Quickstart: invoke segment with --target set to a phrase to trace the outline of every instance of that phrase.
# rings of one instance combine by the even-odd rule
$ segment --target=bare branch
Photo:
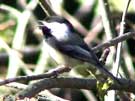
[[[133,37],[134,35],[135,37],[135,32],[129,32],[127,33],[126,33],[122,35],[112,39],[108,41],[98,45],[96,47],[92,48],[94,52],[95,51],[96,53],[96,51],[100,51],[101,49],[108,48],[108,47],[116,45],[118,43],[126,40]]]
[[[30,85],[24,90],[20,92],[19,92],[18,96],[20,97],[18,98],[31,97],[32,97],[36,95],[40,92],[45,89],[58,88],[65,88],[80,89],[95,90],[96,90],[96,81],[95,79],[91,79],[75,78],[48,78],[44,79],[40,81]],[[120,81],[122,86],[119,85],[115,83],[113,85],[112,84],[108,90],[115,90],[124,91],[131,92],[135,93],[135,81],[131,80],[121,79],[118,80]]]
[[[52,70],[44,74],[37,75],[27,76],[20,76],[15,78],[11,78],[1,81],[0,80],[0,85],[2,85],[7,84],[12,82],[23,81],[36,80],[46,78],[55,77],[59,75],[57,74],[60,74],[64,72],[69,72],[70,70],[70,68],[66,67],[60,67],[58,68],[52,69]]]

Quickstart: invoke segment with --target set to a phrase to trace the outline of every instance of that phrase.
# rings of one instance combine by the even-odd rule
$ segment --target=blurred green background
[[[50,13],[51,12],[47,9],[44,11],[41,6],[43,0],[0,0],[0,75],[1,79],[6,78],[27,75],[41,74],[58,65],[51,59],[46,51],[45,47],[43,45],[43,36],[41,32],[38,28],[38,22],[36,21],[45,19],[48,16],[46,12]],[[80,34],[87,44],[93,47],[104,42],[113,38],[114,37],[118,36],[120,25],[121,18],[123,10],[124,9],[126,0],[125,1],[121,0],[108,0],[108,5],[109,9],[107,11],[109,19],[111,26],[112,33],[105,33],[105,31],[102,22],[102,7],[99,0],[50,0],[52,10],[58,15],[63,16],[69,20],[73,25],[77,33]],[[135,62],[135,48],[134,44],[135,42],[134,37],[124,42],[122,51],[121,62],[121,66],[120,73],[123,77],[127,78],[131,78],[131,79],[135,77],[135,72],[134,68]],[[73,101],[86,101],[93,100],[97,101],[100,99],[97,95],[97,91],[86,91],[66,89],[55,89],[51,91],[57,95],[66,99],[69,99]],[[134,0],[132,0],[130,4],[128,12],[126,18],[125,32],[135,31],[135,16],[134,12],[135,12]],[[76,68],[69,73],[70,76],[82,77],[87,75],[86,71],[82,68]],[[106,64],[108,69],[112,70],[115,54],[115,46],[114,51],[110,53],[107,59]],[[7,90],[7,88],[3,88],[4,90],[0,89],[0,95],[4,96],[6,94],[11,94],[12,90]],[[96,53],[99,59],[103,50]],[[22,82],[27,84],[29,82]]]

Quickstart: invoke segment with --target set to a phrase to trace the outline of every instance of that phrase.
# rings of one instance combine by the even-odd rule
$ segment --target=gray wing
[[[95,54],[88,46],[83,40],[80,36],[75,33],[71,33],[67,35],[69,36],[65,38],[67,39],[63,40],[61,41],[63,42],[59,42],[59,45],[57,45],[59,50],[65,54],[66,54],[74,58],[76,58],[83,61],[87,62],[91,62],[92,63],[97,64],[98,60],[97,56]]]
[[[88,51],[84,49],[79,46],[75,45],[60,45],[58,48],[58,50],[62,52],[62,53],[67,55],[73,58],[79,59],[79,60],[87,62],[91,62],[91,63],[95,64],[95,61],[92,60],[95,60],[91,58],[93,58],[89,52],[90,51]]]

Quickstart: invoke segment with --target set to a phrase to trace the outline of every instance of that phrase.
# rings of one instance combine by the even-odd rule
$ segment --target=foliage
[[[2,0],[0,3],[0,68],[1,78],[8,78],[26,75],[32,75],[41,74],[45,72],[54,67],[58,64],[50,58],[48,52],[47,54],[46,48],[43,44],[43,36],[38,28],[38,20],[42,20],[47,17],[51,10],[45,8],[43,2],[47,0],[13,0],[11,3],[6,0]],[[108,5],[111,10],[107,9],[106,11],[109,15],[109,19],[111,27],[111,33],[106,33],[106,28],[102,25],[102,21],[101,17],[103,12],[101,10],[101,6],[99,0],[56,0],[52,1],[52,6],[49,7],[58,15],[63,16],[72,22],[76,32],[79,33],[86,42],[88,44],[93,47],[104,42],[104,41],[112,39],[118,35],[120,28],[121,17],[123,10],[121,10],[121,4],[125,3],[123,0],[119,1],[121,3],[116,2],[116,0],[110,0]],[[121,68],[119,74],[123,77],[127,77],[131,79],[135,77],[134,68],[134,38],[129,38],[123,45],[121,53],[121,59],[120,66]],[[93,99],[98,100],[99,98],[98,94],[104,95],[106,91],[109,87],[111,83],[107,83],[101,84],[99,83],[97,87],[99,91],[92,91],[87,93],[83,91],[70,91],[69,89],[59,90],[59,89],[52,91],[61,97],[72,100],[73,99],[77,99],[77,101],[82,100],[81,97],[88,100]],[[131,12],[134,11],[135,7],[131,7],[130,13],[127,13],[127,17],[125,21],[126,25],[125,26],[125,32],[134,31],[135,17],[134,13]],[[87,75],[89,74],[86,70],[82,70],[84,65],[79,68],[74,68],[67,76],[84,77],[93,77]],[[116,48],[118,47],[110,47],[111,51],[105,63],[109,70],[114,69],[113,65],[115,56]],[[74,95],[81,95],[80,99],[74,98]],[[103,50],[95,54],[100,57]],[[20,83],[28,84],[32,82],[30,82],[23,81]],[[5,90],[8,95],[12,91]],[[122,95],[130,97],[131,96],[127,94]],[[3,89],[0,92],[3,96]],[[65,95],[61,94],[64,92]],[[41,9],[44,8],[45,10]]]

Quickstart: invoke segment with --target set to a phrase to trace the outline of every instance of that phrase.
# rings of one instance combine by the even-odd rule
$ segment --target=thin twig
[[[135,37],[135,32],[127,32],[129,33],[125,33],[120,36],[114,38],[108,41],[98,45],[91,49],[94,49],[92,50],[96,52],[102,50],[100,49],[108,48],[108,47],[116,45],[118,43],[126,40],[133,37],[134,35]]]
[[[99,60],[101,63],[105,64],[107,58],[110,52],[110,48],[106,48],[103,52]]]
[[[106,35],[109,40],[112,39],[112,36],[114,32],[114,28],[112,24],[111,23],[110,14],[110,10],[108,4],[108,0],[99,0],[100,8],[101,13],[100,11],[102,19],[102,20],[105,31]]]
[[[118,76],[119,70],[120,61],[121,53],[122,44],[120,41],[120,44],[119,42],[117,46],[116,59],[114,63],[114,67],[116,68],[116,76]],[[125,19],[128,8],[131,0],[127,0],[125,8],[123,12],[122,19],[120,26],[120,31],[119,36],[123,35],[124,34],[125,24]]]
[[[0,80],[0,85],[8,84],[8,83],[20,81],[25,81],[36,80],[40,79],[53,77],[57,76],[57,75],[62,73],[65,72],[69,72],[70,70],[70,68],[64,67],[60,67],[58,68],[52,69],[52,70],[44,74],[37,75],[27,76],[20,76],[15,78],[11,78],[1,81]]]
[[[52,16],[56,15],[56,14],[50,6],[52,6],[48,3],[50,3],[49,0],[39,0],[39,3],[42,8],[46,14],[48,16]]]

